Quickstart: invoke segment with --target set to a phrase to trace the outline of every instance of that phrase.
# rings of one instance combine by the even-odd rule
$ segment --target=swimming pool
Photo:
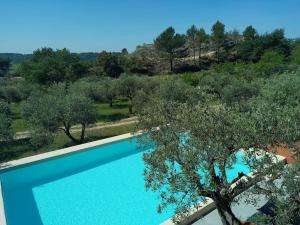
[[[173,215],[172,211],[160,215],[155,211],[158,204],[157,193],[146,192],[143,174],[144,166],[141,153],[138,149],[137,139],[134,137],[95,147],[35,163],[3,171],[0,175],[0,179],[2,183],[3,195],[7,221],[8,225],[133,225],[154,225],[162,223]],[[242,163],[242,156],[240,156],[235,168],[228,171],[229,179],[235,178],[238,172],[250,173],[249,168]]]

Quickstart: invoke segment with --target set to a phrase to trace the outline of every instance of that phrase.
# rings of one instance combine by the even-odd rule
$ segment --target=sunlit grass
[[[1,143],[0,162],[10,161],[11,160],[30,156],[67,147],[73,146],[75,145],[64,133],[60,133],[55,136],[54,142],[49,145],[40,148],[36,148],[30,144],[29,139],[25,139],[11,142],[6,144]],[[102,128],[94,130],[88,131],[86,133],[86,141],[88,142],[102,139],[114,136],[132,132],[136,131],[136,124],[129,124],[125,125]],[[79,137],[79,133],[75,133],[75,136]]]
[[[115,121],[129,117],[128,107],[128,103],[127,100],[115,100],[112,107],[108,106],[110,105],[106,103],[95,103],[95,106],[97,110],[97,122],[108,122]],[[29,129],[27,124],[25,120],[22,117],[21,107],[22,103],[11,103],[11,109],[13,116],[12,127],[15,133],[16,132],[21,132],[26,131]]]

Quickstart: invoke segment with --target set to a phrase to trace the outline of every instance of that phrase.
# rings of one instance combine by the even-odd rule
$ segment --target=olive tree
[[[154,143],[155,147],[144,153],[145,169],[144,175],[147,189],[160,192],[160,204],[157,211],[164,210],[171,206],[176,208],[173,220],[178,223],[188,216],[189,209],[193,207],[198,208],[201,201],[206,201],[206,197],[213,199],[219,214],[224,225],[238,225],[242,224],[231,209],[231,205],[237,195],[243,191],[249,184],[257,182],[270,172],[271,165],[274,160],[273,156],[260,151],[272,143],[289,141],[295,137],[291,134],[295,127],[290,121],[291,115],[290,108],[281,107],[277,105],[259,104],[251,104],[250,110],[241,112],[235,107],[208,104],[204,102],[191,104],[188,102],[182,103],[175,101],[154,98],[140,111],[140,125],[147,133],[147,138],[140,139],[142,144]],[[242,155],[243,161],[248,169],[253,172],[254,178],[248,177],[248,183],[243,179],[238,180],[235,186],[231,185],[239,176],[238,171],[247,175],[247,171],[241,170],[234,165],[240,160],[238,151],[244,149]],[[159,130],[153,131],[153,127],[159,126]],[[254,156],[260,154],[259,158]]]
[[[97,79],[86,79],[84,78],[73,83],[70,87],[70,91],[72,92],[76,92],[81,93],[85,95],[94,101],[101,101],[103,98],[103,92],[101,84],[102,84],[101,80],[96,78]]]
[[[26,102],[23,107],[23,115],[31,126],[33,133],[32,142],[37,145],[42,145],[48,143],[58,131],[63,131],[70,140],[77,144],[84,142],[85,134],[85,128],[96,120],[96,110],[91,99],[90,99],[85,95],[71,90],[73,89],[67,87],[65,83],[60,83],[50,87],[46,93],[38,92],[34,93]],[[76,125],[80,125],[81,126],[79,139],[71,133],[71,128]]]
[[[12,139],[13,135],[13,133],[11,125],[12,125],[11,114],[9,107],[9,105],[5,102],[0,100],[0,142],[3,141],[7,141]]]
[[[109,79],[105,79],[101,81],[100,85],[102,96],[102,100],[103,100],[108,103],[111,108],[113,106],[113,102],[114,100],[117,96],[117,85],[118,81],[117,80]]]
[[[242,104],[243,101],[246,101],[251,98],[259,94],[259,88],[258,88],[256,83],[254,82],[251,83],[249,82],[237,80],[233,80],[230,84],[225,86],[222,91],[222,99],[225,103],[229,104],[236,103]]]
[[[291,107],[295,109],[300,105],[300,91],[299,87],[300,83],[300,72],[296,72],[298,73],[286,73],[272,77],[272,78],[268,79],[267,78],[263,85],[262,83],[260,98],[261,98],[270,103],[275,102],[280,105],[286,105]]]

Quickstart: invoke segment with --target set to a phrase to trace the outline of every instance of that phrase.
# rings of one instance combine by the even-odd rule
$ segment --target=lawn
[[[121,99],[122,100],[117,100],[114,102],[112,107],[111,107],[106,103],[95,103],[95,106],[97,110],[97,122],[108,122],[115,121],[129,117],[128,108],[128,104],[127,100]],[[20,132],[28,130],[28,126],[26,122],[22,117],[21,107],[22,103],[12,103],[11,105],[11,109],[13,116],[12,129],[13,127],[14,132]]]
[[[5,144],[1,143],[0,162],[2,162],[25,157],[63,148],[68,147],[74,145],[66,136],[64,133],[58,133],[55,138],[52,144],[38,148],[31,145],[29,139],[18,140]],[[127,118],[130,116],[128,110],[128,103],[126,99],[115,100],[112,107],[105,103],[94,103],[97,111],[97,122],[112,122]],[[97,140],[122,134],[132,132],[137,129],[135,124],[122,124],[124,125],[108,127],[96,129],[86,131],[86,142]],[[20,132],[29,130],[28,124],[26,122],[22,117],[22,103],[11,103],[11,108],[12,116],[13,120],[12,125],[14,132]],[[75,133],[75,136],[80,134],[79,133]]]
[[[115,100],[111,108],[107,103],[95,103],[98,115],[97,118],[97,122],[109,122],[123,119],[129,117],[128,101],[124,99],[119,99],[121,100]]]
[[[52,144],[40,148],[36,148],[31,145],[29,139],[18,140],[10,143],[5,144],[1,143],[0,162],[4,162],[16,159],[34,155],[63,148],[68,147],[75,145],[68,139],[64,133],[59,133],[55,138]],[[136,124],[129,124],[125,125],[110,127],[102,128],[95,130],[87,130],[86,135],[86,141],[88,142],[102,139],[122,134],[133,132],[137,130]],[[78,132],[75,136],[80,134]]]
[[[26,131],[28,128],[26,121],[22,118],[21,107],[21,103],[11,103],[11,109],[13,122],[12,120],[12,127],[15,133],[16,132]]]

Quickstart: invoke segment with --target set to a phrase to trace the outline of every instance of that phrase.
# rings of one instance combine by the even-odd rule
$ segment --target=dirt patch
[[[299,157],[297,161],[296,158],[296,151],[299,151],[300,147],[300,142],[298,142],[295,144],[295,148],[291,149],[290,147],[289,149],[287,145],[282,145],[274,147],[270,147],[268,150],[271,152],[275,153],[284,157],[287,159],[287,163],[289,164],[293,164],[294,163],[299,162]]]

